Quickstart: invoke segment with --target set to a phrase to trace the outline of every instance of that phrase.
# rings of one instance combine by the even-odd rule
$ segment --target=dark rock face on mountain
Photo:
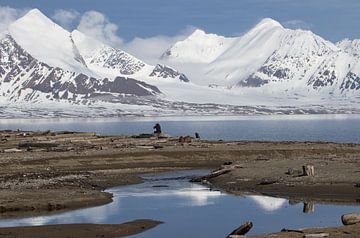
[[[121,77],[117,77],[112,81],[105,79],[102,83],[102,84],[98,86],[99,91],[106,92],[114,93],[127,94],[131,95],[132,94],[138,96],[147,96],[159,94],[161,93],[159,89],[157,87],[147,84],[143,82],[128,78]]]
[[[122,50],[109,47],[103,47],[98,53],[97,57],[93,57],[89,62],[89,64],[91,64],[99,66],[104,68],[113,69],[117,70],[120,74],[125,75],[131,75],[138,72],[139,71],[145,66],[145,63],[135,58],[123,51]]]
[[[349,72],[346,76],[346,77],[342,84],[341,85],[340,89],[352,89],[359,90],[360,88],[360,76],[355,74],[351,72]]]
[[[189,82],[189,79],[183,74],[167,66],[158,64],[155,67],[151,74],[148,76],[154,77],[154,76],[162,78],[175,78],[179,77],[179,80],[185,82]]]
[[[266,84],[270,81],[262,79],[261,78],[256,76],[257,75],[251,75],[250,77],[243,81],[240,81],[237,85],[237,86],[246,87],[261,87],[261,86]]]

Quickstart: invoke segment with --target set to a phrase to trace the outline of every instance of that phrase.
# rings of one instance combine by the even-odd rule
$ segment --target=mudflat
[[[161,222],[149,220],[137,220],[121,224],[111,224],[107,225],[99,224],[72,224],[56,225],[34,226],[29,227],[5,228],[1,228],[0,232],[1,237],[8,238],[51,238],[78,237],[94,238],[99,237],[107,238],[128,236],[143,232],[156,226],[162,223]]]
[[[14,217],[53,213],[79,208],[104,204],[112,201],[112,195],[102,191],[112,186],[132,184],[141,182],[140,174],[177,170],[207,168],[213,170],[225,170],[227,171],[200,181],[234,194],[262,194],[288,198],[295,202],[331,202],[356,204],[360,203],[360,144],[341,144],[321,142],[258,142],[250,141],[232,142],[197,140],[192,139],[180,142],[178,138],[162,138],[142,136],[137,137],[123,136],[101,136],[93,133],[0,131],[0,217]],[[303,176],[302,166],[310,165],[314,167],[315,176]]]

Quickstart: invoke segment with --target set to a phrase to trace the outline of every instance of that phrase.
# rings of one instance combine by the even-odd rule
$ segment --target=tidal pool
[[[55,215],[18,219],[0,220],[0,227],[72,223],[95,223],[108,224],[121,223],[136,219],[152,219],[166,222],[153,229],[130,237],[175,237],[180,238],[189,237],[205,237],[214,238],[225,237],[234,229],[246,221],[253,221],[254,227],[248,234],[260,234],[279,231],[283,228],[292,229],[307,227],[340,226],[341,222],[340,218],[342,214],[360,211],[360,206],[333,205],[315,204],[308,214],[303,212],[304,203],[291,204],[286,199],[262,196],[235,196],[211,189],[205,186],[188,182],[190,178],[208,173],[208,171],[198,170],[196,171],[183,171],[150,175],[143,176],[146,181],[141,184],[111,188],[106,190],[114,194],[114,202],[102,206],[78,210]]]

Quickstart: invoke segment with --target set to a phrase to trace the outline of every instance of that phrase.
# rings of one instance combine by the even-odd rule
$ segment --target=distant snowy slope
[[[265,18],[246,34],[240,37],[228,38],[212,34],[206,34],[202,31],[198,30],[183,41],[175,43],[172,47],[163,54],[162,58],[176,67],[181,67],[185,64],[198,64],[194,74],[202,75],[203,80],[209,84],[225,86],[231,86],[236,84],[239,80],[247,77],[257,70],[279,46],[281,40],[281,36],[286,30],[277,22],[271,19]]]
[[[360,39],[351,40],[347,39],[345,39],[336,44],[339,48],[343,49],[346,52],[355,55],[360,55]]]
[[[222,79],[224,85],[233,85],[242,79],[244,79],[260,67],[280,45],[281,37],[285,31],[281,24],[269,18],[263,20],[247,33],[243,36],[238,38],[235,43],[222,54],[207,67],[207,76],[216,79]]]
[[[162,58],[171,61],[177,62],[198,63],[209,63],[216,59],[220,55],[237,39],[233,38],[228,38],[214,34],[208,34],[203,31],[204,30],[196,29],[190,36],[184,40],[176,43],[162,55]]]

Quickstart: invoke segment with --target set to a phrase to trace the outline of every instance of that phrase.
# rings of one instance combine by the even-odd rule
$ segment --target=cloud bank
[[[281,23],[286,27],[292,29],[297,29],[310,30],[312,27],[312,25],[305,22],[306,21],[296,19],[295,20],[291,20]]]
[[[6,30],[9,24],[10,24],[25,14],[28,10],[22,9],[17,9],[6,6],[0,6],[0,33]]]
[[[148,63],[154,64],[158,62],[161,55],[176,42],[184,39],[193,32],[195,28],[190,26],[188,27],[177,35],[171,36],[160,35],[147,38],[142,38],[136,37],[131,41],[125,42],[118,34],[118,26],[112,22],[102,13],[95,11],[84,12],[81,18],[77,29],[85,34],[105,43],[113,47],[122,49]]]
[[[158,63],[160,58],[162,54],[174,44],[178,41],[183,40],[189,36],[195,29],[194,27],[190,26],[184,30],[174,36],[169,36],[161,35],[148,38],[136,38],[131,41],[124,44],[123,49],[137,57],[142,59],[147,62],[153,64]]]
[[[80,15],[80,13],[75,10],[71,9],[70,10],[58,9],[57,11],[56,9],[52,17],[55,21],[65,28],[69,29],[74,22],[74,21],[78,19]]]
[[[109,19],[103,14],[99,12],[95,11],[88,11],[83,14],[78,25],[77,29],[85,34],[101,41],[114,47],[120,47],[124,44],[124,40],[120,37],[119,37],[117,33],[118,29],[117,25],[109,21]]]

